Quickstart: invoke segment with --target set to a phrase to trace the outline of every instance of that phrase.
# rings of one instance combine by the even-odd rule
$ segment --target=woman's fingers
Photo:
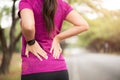
[[[37,53],[41,56],[46,59],[48,59],[47,53],[44,51],[38,51]]]
[[[62,51],[61,47],[60,49],[54,49],[53,57],[56,59],[59,59],[59,57]]]
[[[46,59],[48,59],[47,53],[42,49],[38,46],[33,47],[35,46],[26,46],[26,49],[25,54],[28,58],[29,56],[29,52],[30,52],[35,56],[41,61],[42,61],[42,57]]]
[[[26,49],[25,54],[28,58],[29,56],[29,52],[27,48]]]
[[[33,54],[41,61],[43,61],[39,54],[35,53]]]
[[[59,50],[60,54],[62,51],[61,47]]]
[[[53,56],[55,59],[59,59],[59,57],[60,53],[56,52],[54,52]]]
[[[50,53],[52,53],[53,49],[53,45],[50,50]]]
[[[58,41],[55,40],[57,39],[54,39],[52,45],[51,50],[50,48],[50,52],[51,54],[53,50],[53,56],[55,59],[59,59],[60,53],[61,55],[62,50]]]
[[[59,54],[56,55],[56,57],[58,60],[62,51],[61,47],[59,50]]]

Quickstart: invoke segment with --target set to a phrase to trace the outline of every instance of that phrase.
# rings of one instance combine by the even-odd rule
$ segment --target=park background
[[[61,47],[62,45],[64,56],[66,57],[67,61],[70,56],[74,57],[74,55],[83,54],[97,54],[110,56],[116,56],[116,59],[120,61],[120,59],[117,59],[119,57],[120,51],[120,36],[119,38],[120,32],[120,1],[118,0],[65,0],[69,3],[70,3],[73,8],[80,13],[80,15],[84,17],[84,19],[88,22],[90,27],[89,30],[78,35],[65,40],[61,43]],[[1,0],[0,3],[1,4],[0,7],[0,80],[20,80],[21,62],[20,54],[21,46],[21,31],[20,26],[19,24],[20,20],[17,15],[18,10],[18,6],[19,0]],[[63,27],[63,31],[73,26],[67,22],[64,22]],[[80,79],[83,77],[77,79],[80,80],[88,80],[86,79]],[[69,59],[69,61],[68,64],[70,61]],[[71,65],[73,64],[72,62]],[[120,80],[120,78],[118,79],[119,80]]]

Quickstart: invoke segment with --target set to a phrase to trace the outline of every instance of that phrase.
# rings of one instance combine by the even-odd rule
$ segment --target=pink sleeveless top
[[[63,22],[70,11],[74,10],[73,9],[68,3],[62,0],[58,0],[58,5],[57,10],[55,16],[54,22],[55,24],[55,28],[57,28],[53,32],[54,35],[53,34],[52,38],[49,37],[45,28],[45,25],[42,14],[42,10],[43,0],[20,0],[19,7],[19,12],[23,9],[27,8],[32,10],[34,14],[35,24],[35,29],[36,31],[35,36],[36,42],[37,40],[40,46],[41,46],[44,51],[46,51],[47,55],[48,55],[48,59],[47,60],[43,59],[43,61],[37,60],[39,59],[34,56],[34,55],[30,53],[29,55],[30,55],[28,59],[25,55],[26,42],[24,37],[22,34],[22,51],[21,49],[22,56],[21,54],[22,60],[22,75],[29,74],[44,72],[50,72],[63,70],[67,70],[66,64],[63,55],[62,57],[62,52],[59,59],[54,59],[53,55],[50,52],[50,50],[54,36],[58,34],[60,33],[62,26]],[[57,34],[54,34],[55,33]]]

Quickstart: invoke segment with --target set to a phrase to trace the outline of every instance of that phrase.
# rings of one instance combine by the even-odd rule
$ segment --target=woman
[[[88,30],[89,27],[86,21],[75,11],[73,9],[69,4],[62,0],[21,0],[19,4],[19,17],[21,18],[21,22],[22,36],[22,80],[69,80],[68,78],[68,74],[66,64],[64,59],[62,55],[61,56],[62,50],[60,46],[60,42],[65,39],[78,34],[84,31]],[[73,24],[73,27],[63,32],[60,32],[62,27],[62,24],[64,20],[65,20]]]

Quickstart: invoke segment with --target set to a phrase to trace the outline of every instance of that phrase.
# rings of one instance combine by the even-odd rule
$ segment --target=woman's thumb
[[[28,58],[29,56],[29,54],[28,56],[29,52],[26,48],[25,54]]]
[[[50,52],[51,54],[53,50],[53,46],[50,50]]]

